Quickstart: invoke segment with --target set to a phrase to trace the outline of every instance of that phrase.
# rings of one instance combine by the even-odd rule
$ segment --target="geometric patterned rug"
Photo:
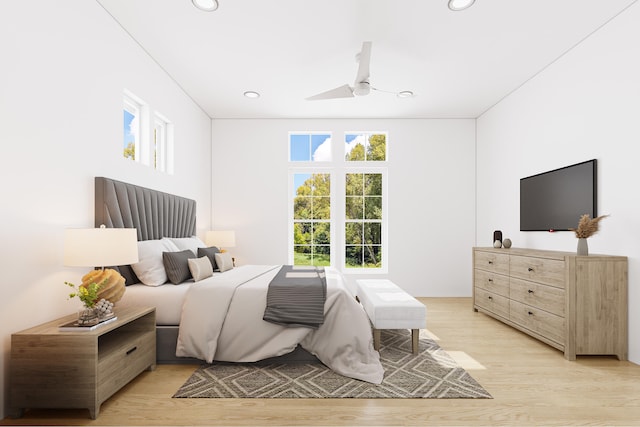
[[[382,384],[378,385],[350,378],[337,374],[321,363],[273,363],[265,365],[253,363],[207,364],[198,368],[173,397],[180,398],[398,398],[493,398],[488,392],[431,339],[419,338],[419,354],[413,355],[411,349],[411,333],[407,330],[382,330],[380,356],[385,373]]]

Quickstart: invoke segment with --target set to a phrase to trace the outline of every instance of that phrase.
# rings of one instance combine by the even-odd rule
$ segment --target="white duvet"
[[[346,288],[341,276],[337,272],[327,269],[327,296],[325,304],[325,321],[317,330],[297,327],[291,328],[263,321],[268,285],[281,266],[248,265],[232,269],[222,274],[192,285],[186,295],[183,306],[176,352],[178,357],[194,357],[207,361],[252,362],[289,353],[299,344],[335,372],[353,378],[377,384],[382,382],[384,371],[379,360],[379,354],[373,349],[371,328],[367,315]]]

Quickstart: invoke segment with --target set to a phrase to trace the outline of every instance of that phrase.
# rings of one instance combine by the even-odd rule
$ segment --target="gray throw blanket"
[[[324,322],[324,306],[326,298],[326,275],[323,267],[284,265],[269,284],[266,308],[264,313],[263,320],[277,324],[292,327],[304,327],[316,329]]]

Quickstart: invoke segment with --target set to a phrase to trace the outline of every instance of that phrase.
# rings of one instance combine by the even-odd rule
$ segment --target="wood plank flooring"
[[[486,316],[472,311],[470,298],[420,298],[428,306],[428,329],[439,338],[439,344],[447,351],[465,353],[485,369],[468,369],[469,373],[493,395],[494,399],[403,399],[171,399],[172,395],[197,367],[190,365],[159,365],[155,371],[144,373],[101,406],[99,419],[89,420],[87,410],[29,410],[21,419],[3,419],[0,425],[160,425],[265,426],[319,425],[344,426],[410,425],[467,426],[640,425],[640,366],[610,357],[580,357],[574,362],[566,361],[560,352]]]

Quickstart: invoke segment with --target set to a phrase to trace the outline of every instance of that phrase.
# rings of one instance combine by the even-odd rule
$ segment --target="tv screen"
[[[597,217],[597,210],[596,159],[587,161],[520,179],[520,231],[566,231],[570,228],[576,228],[581,215],[588,214],[592,218]]]

